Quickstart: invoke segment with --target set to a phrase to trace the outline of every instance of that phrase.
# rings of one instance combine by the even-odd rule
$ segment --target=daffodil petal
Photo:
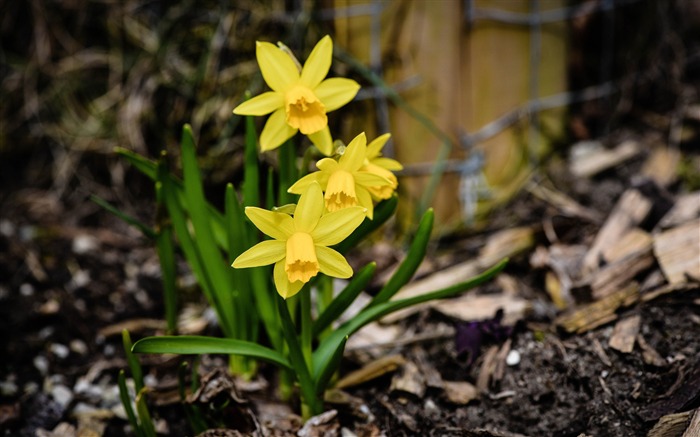
[[[291,297],[299,292],[305,283],[300,281],[290,282],[285,269],[285,260],[283,259],[275,263],[273,274],[274,282],[279,295],[285,299]]]
[[[307,59],[302,69],[301,76],[301,82],[311,88],[317,87],[327,75],[331,65],[332,59],[333,46],[331,38],[327,35],[318,42]]]
[[[324,128],[317,132],[308,135],[308,137],[312,142],[324,155],[329,156],[333,154],[334,150],[332,138],[327,124]]]
[[[320,170],[324,172],[332,172],[338,169],[338,163],[335,159],[329,158],[323,158],[316,163],[317,168]]]
[[[270,115],[261,133],[259,140],[262,152],[272,150],[278,147],[297,132],[297,129],[293,128],[286,123],[286,114],[284,108],[279,108]]]
[[[290,56],[271,43],[265,42],[256,42],[256,57],[265,81],[272,90],[279,92],[285,92],[290,85],[298,81],[299,77],[299,73],[297,68]]]
[[[345,153],[339,158],[339,163],[342,168],[348,171],[353,172],[359,169],[364,163],[366,151],[366,137],[364,132],[362,132],[353,139],[348,145],[345,150]]]
[[[286,241],[290,235],[294,233],[294,222],[291,216],[285,213],[269,211],[261,208],[253,207],[246,207],[245,212],[248,217],[258,229],[267,235],[277,240]]]
[[[359,204],[366,209],[366,215],[371,221],[373,218],[373,212],[374,206],[372,200],[371,195],[367,189],[358,185],[356,188],[356,194]]]
[[[391,133],[386,133],[376,138],[367,145],[366,158],[371,160],[379,156],[382,149],[385,145],[391,136]]]
[[[392,185],[390,180],[371,172],[363,171],[353,173],[353,176],[357,185],[361,185],[366,187],[373,186],[379,186]]]
[[[327,246],[331,246],[339,243],[349,236],[363,221],[365,217],[365,208],[361,207],[349,207],[341,210],[328,213],[322,216],[315,228],[311,233],[311,235],[316,245]]]
[[[313,181],[302,194],[297,205],[294,217],[294,223],[297,231],[310,233],[317,225],[323,213],[325,206],[322,189],[316,181]]]
[[[297,194],[301,194],[308,188],[310,184],[316,182],[320,185],[322,189],[328,184],[328,174],[325,172],[313,172],[301,178],[288,189],[289,193]]]
[[[348,278],[352,276],[353,270],[345,258],[341,254],[334,250],[324,246],[316,246],[316,253],[319,263],[320,271],[326,275],[338,278]]]
[[[403,169],[403,167],[401,163],[393,159],[384,157],[376,158],[371,160],[371,163],[391,171],[399,171]]]
[[[257,244],[241,254],[234,261],[232,265],[235,268],[245,268],[262,266],[278,262],[285,257],[286,251],[286,244],[284,241],[274,240],[267,240]]]
[[[333,111],[343,106],[352,100],[356,95],[360,88],[359,84],[353,80],[345,78],[330,78],[325,80],[315,87],[313,91],[317,97],[325,106],[327,112]]]
[[[233,110],[233,114],[242,115],[259,116],[268,114],[279,108],[284,106],[284,99],[282,95],[276,92],[266,92],[242,103]]]

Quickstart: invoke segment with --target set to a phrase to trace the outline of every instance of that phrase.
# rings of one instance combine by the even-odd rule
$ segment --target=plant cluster
[[[258,41],[255,53],[264,79],[271,90],[240,103],[232,112],[246,117],[245,173],[240,194],[230,183],[227,187],[223,214],[205,199],[192,130],[185,125],[181,144],[182,180],[170,172],[166,153],[156,162],[122,149],[118,152],[155,182],[159,223],[149,234],[156,241],[164,279],[166,317],[171,335],[176,332],[175,237],[207,300],[216,312],[223,338],[179,335],[147,337],[132,345],[127,336],[124,341],[132,372],[141,372],[131,353],[228,354],[231,373],[252,378],[261,360],[274,364],[281,370],[279,392],[287,397],[299,394],[304,418],[323,412],[323,397],[338,371],[348,337],[367,324],[390,313],[426,301],[454,296],[493,277],[505,264],[505,260],[469,281],[411,298],[391,299],[412,277],[425,256],[435,216],[430,208],[423,214],[403,261],[388,281],[364,308],[344,323],[337,322],[359,294],[367,287],[377,267],[373,261],[354,273],[344,255],[396,212],[398,180],[393,172],[402,168],[400,163],[380,153],[391,135],[385,134],[368,143],[364,133],[359,133],[346,145],[332,138],[328,125],[328,113],[352,101],[361,86],[347,78],[326,78],[332,63],[333,43],[327,35],[314,47],[303,67],[286,47]],[[259,156],[277,150],[279,167],[261,183]],[[138,393],[137,412],[145,411],[143,418],[130,414],[135,429],[141,429],[147,412]],[[312,142],[299,156],[293,139],[300,132]],[[258,139],[253,117],[270,114]],[[334,278],[348,280],[343,289],[334,295]]]

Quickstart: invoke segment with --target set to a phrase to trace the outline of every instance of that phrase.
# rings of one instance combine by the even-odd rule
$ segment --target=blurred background
[[[537,169],[543,161],[567,156],[574,143],[598,138],[606,148],[624,139],[609,134],[622,126],[632,131],[653,127],[659,134],[641,146],[695,147],[694,130],[700,119],[695,85],[700,71],[700,2],[677,0],[468,0],[304,1],[300,0],[174,1],[138,0],[1,0],[0,5],[0,205],[23,203],[29,220],[62,216],[69,224],[94,225],[99,208],[87,200],[94,193],[147,222],[152,220],[152,184],[112,153],[116,145],[155,158],[162,149],[176,155],[182,124],[191,123],[198,140],[200,162],[214,202],[220,202],[223,184],[240,180],[243,145],[243,120],[231,113],[248,89],[254,94],[266,90],[254,56],[255,40],[282,41],[303,60],[319,38],[328,33],[335,39],[335,58],[331,75],[351,77],[364,85],[354,102],[330,116],[333,132],[346,142],[363,130],[370,140],[387,131],[394,136],[384,152],[407,166],[401,176],[402,209],[400,224],[409,228],[414,215],[432,204],[438,209],[438,233],[479,225],[488,212],[537,178]],[[264,165],[275,165],[276,155],[267,154]]]

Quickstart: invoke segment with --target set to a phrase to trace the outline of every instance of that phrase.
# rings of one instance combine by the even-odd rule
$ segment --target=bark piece
[[[636,338],[640,328],[641,318],[639,314],[619,320],[615,326],[609,342],[609,346],[623,353],[629,353],[633,350]]]
[[[432,303],[431,307],[442,314],[464,321],[475,321],[488,319],[493,317],[496,312],[501,308],[504,312],[502,324],[509,326],[513,325],[531,311],[532,307],[531,302],[517,296],[502,294],[489,294],[485,295],[467,295],[461,298],[453,299]]]
[[[423,347],[418,347],[413,350],[416,357],[416,363],[425,380],[426,386],[432,388],[443,388],[443,380],[438,370],[434,366]]]
[[[614,263],[633,254],[640,253],[644,253],[651,250],[653,245],[653,238],[649,233],[638,228],[632,228],[615,244],[607,248],[602,254],[604,260],[608,263]]]
[[[654,236],[654,252],[663,272],[670,284],[677,284],[687,282],[687,276],[700,280],[700,219],[696,219]]]
[[[476,385],[480,392],[488,391],[489,385],[497,364],[499,347],[494,345],[490,347],[484,355],[484,359],[477,378],[477,383]]]
[[[577,177],[591,177],[605,170],[618,165],[626,161],[640,153],[640,148],[638,142],[631,140],[623,142],[612,149],[606,149],[598,142],[586,142],[575,144],[573,150],[569,167],[573,175]]]
[[[302,437],[318,437],[335,436],[339,434],[340,428],[340,424],[337,417],[337,410],[329,410],[319,415],[312,417],[304,423],[304,426],[297,432],[297,436]]]
[[[447,400],[454,404],[461,405],[465,405],[479,397],[479,391],[475,385],[465,381],[444,381],[444,393]]]
[[[628,230],[637,226],[647,217],[652,208],[652,202],[647,198],[637,189],[627,189],[622,195],[601,229],[596,236],[593,244],[585,256],[583,263],[583,268],[585,273],[590,273],[598,269],[598,267],[602,253],[621,239]]]
[[[690,423],[688,427],[685,431],[682,437],[689,437],[700,436],[700,409],[696,409],[691,416]]]

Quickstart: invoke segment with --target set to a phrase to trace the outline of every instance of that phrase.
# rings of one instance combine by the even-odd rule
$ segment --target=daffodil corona
[[[318,182],[325,192],[325,205],[327,210],[331,212],[338,211],[358,205],[366,209],[367,218],[373,219],[373,204],[369,188],[391,186],[390,180],[373,172],[361,170],[365,163],[367,150],[365,133],[361,133],[351,141],[338,161],[331,158],[324,158],[316,163],[320,171],[309,174],[299,180],[289,188],[289,193],[301,194],[311,184]]]
[[[328,73],[332,59],[332,39],[325,35],[314,48],[300,72],[292,57],[283,50],[270,43],[264,42],[256,42],[256,55],[264,80],[273,91],[266,92],[241,104],[234,109],[234,114],[259,116],[271,113],[260,136],[261,151],[274,150],[298,131],[308,136],[324,155],[330,156],[333,152],[332,141],[327,122],[327,113],[343,106],[354,98],[360,87],[357,82],[346,78],[334,78],[324,79]]]
[[[352,269],[341,254],[328,247],[340,243],[358,227],[365,217],[364,208],[355,207],[324,214],[324,202],[322,190],[318,183],[310,183],[300,198],[293,217],[286,213],[270,211],[254,207],[247,207],[245,212],[249,219],[264,233],[273,238],[257,244],[236,258],[232,264],[233,268],[243,268],[274,264],[274,280],[278,293],[285,299],[297,294],[305,283],[320,272],[332,277],[345,278],[352,276]]]
[[[381,151],[384,146],[391,136],[391,134],[387,133],[378,137],[368,144],[367,146],[364,164],[361,170],[376,174],[390,181],[390,185],[367,187],[373,198],[377,200],[387,199],[391,196],[398,186],[398,181],[392,171],[400,171],[404,167],[396,160],[382,156]]]

